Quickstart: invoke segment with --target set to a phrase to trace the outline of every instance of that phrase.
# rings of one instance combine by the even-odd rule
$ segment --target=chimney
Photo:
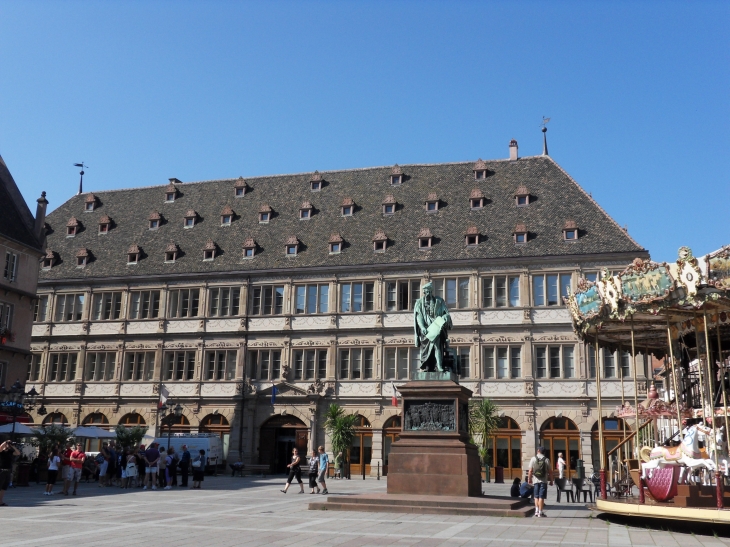
[[[516,140],[512,139],[509,144],[510,160],[514,161],[518,159],[518,145]]]
[[[40,198],[37,201],[37,207],[34,226],[35,234],[42,245],[45,240],[45,223],[46,211],[48,203],[46,199],[46,192],[43,191]]]

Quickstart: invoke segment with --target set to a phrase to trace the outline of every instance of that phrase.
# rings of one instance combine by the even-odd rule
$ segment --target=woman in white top
[[[56,481],[61,463],[60,457],[58,455],[58,448],[53,448],[50,456],[48,460],[48,468],[46,489],[45,490],[44,495],[52,495],[53,487]]]
[[[563,455],[562,453],[558,453],[557,467],[558,469],[559,477],[560,479],[564,478],[564,472],[566,463],[564,459],[563,460]]]

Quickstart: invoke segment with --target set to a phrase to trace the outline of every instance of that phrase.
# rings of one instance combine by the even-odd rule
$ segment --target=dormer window
[[[478,170],[474,171],[475,180],[481,180],[486,178],[486,170]]]
[[[321,174],[317,171],[315,171],[310,180],[310,187],[312,191],[320,191],[322,187],[322,178]]]
[[[291,257],[296,256],[298,252],[299,241],[296,236],[290,236],[287,240],[285,244],[285,252],[286,256]]]
[[[136,244],[131,246],[128,250],[128,260],[127,264],[130,265],[138,264],[140,258],[141,250]]]
[[[341,210],[342,216],[352,216],[354,211],[354,201],[350,198],[345,198],[341,206]]]
[[[48,249],[45,255],[42,260],[42,268],[45,270],[49,270],[53,267],[55,259],[55,254],[53,250]]]
[[[392,215],[396,212],[396,208],[397,204],[395,199],[393,195],[387,195],[382,204],[382,210],[384,215]]]
[[[403,181],[403,173],[400,167],[396,164],[392,169],[391,175],[390,177],[391,185],[401,185]]]
[[[165,254],[165,263],[174,263],[178,257],[179,253],[179,248],[173,241],[166,247]]]
[[[248,190],[248,186],[245,180],[240,176],[236,181],[234,188],[234,194],[236,198],[243,197],[245,196]]]
[[[247,238],[244,243],[243,248],[243,255],[245,259],[250,259],[254,258],[257,246],[255,240],[252,238]]]
[[[221,225],[224,226],[230,226],[232,217],[231,215],[222,215],[221,220]]]
[[[232,209],[229,205],[226,205],[221,212],[221,226],[229,226],[231,225],[234,213]]]
[[[165,201],[168,202],[175,202],[176,192],[167,192],[166,195]]]
[[[171,178],[169,183],[165,190],[165,202],[169,203],[174,202],[177,196],[177,189],[175,185],[175,181],[179,179]]]
[[[465,233],[465,245],[468,247],[474,247],[478,245],[480,237],[477,227],[472,225],[473,226],[469,226]]]
[[[267,204],[265,204],[260,207],[259,214],[259,223],[268,223],[272,216],[272,208]]]
[[[329,254],[338,254],[342,252],[343,238],[338,234],[331,234],[329,241]]]
[[[103,215],[99,221],[99,234],[106,234],[109,232],[111,221],[110,217]]]
[[[482,180],[486,178],[487,172],[487,168],[486,163],[481,158],[474,164],[473,168],[474,180]]]
[[[485,199],[480,189],[473,189],[470,195],[470,209],[475,210],[482,209],[484,206]]]
[[[388,237],[382,229],[377,231],[373,238],[373,248],[375,253],[382,253],[386,251],[387,245]]]
[[[212,239],[208,239],[203,249],[203,261],[213,261],[215,257],[217,248],[216,245]]]
[[[71,217],[66,226],[67,228],[67,237],[74,237],[78,232],[80,225],[79,221],[75,217]]]
[[[514,242],[517,244],[526,244],[528,239],[528,232],[524,224],[517,224],[514,230],[513,234],[514,238]]]
[[[89,257],[89,251],[85,248],[81,248],[76,254],[76,263],[77,267],[84,267],[87,265]]]
[[[579,235],[578,228],[576,222],[571,220],[565,222],[563,230],[564,240],[567,241],[574,241],[578,239]]]
[[[149,223],[149,229],[152,230],[156,230],[160,227],[161,221],[161,216],[158,212],[154,212],[152,213],[151,213],[148,219]]]
[[[432,192],[428,194],[428,196],[425,202],[426,212],[430,213],[434,213],[438,212],[439,208],[439,200],[436,194]]]
[[[517,189],[515,193],[516,204],[518,207],[525,206],[529,205],[530,201],[530,195],[528,189],[524,186],[520,185]]]
[[[433,237],[431,233],[429,228],[422,228],[419,233],[418,242],[419,250],[427,250],[431,249]]]
[[[85,212],[92,212],[95,210],[96,204],[96,198],[94,194],[89,194],[85,199]]]
[[[188,229],[194,227],[196,223],[197,215],[196,211],[192,210],[188,210],[184,218],[184,228]]]
[[[312,214],[313,207],[309,201],[306,201],[301,204],[299,218],[302,220],[306,220],[311,218]]]

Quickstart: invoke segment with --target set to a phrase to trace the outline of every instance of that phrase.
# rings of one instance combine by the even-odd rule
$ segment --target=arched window
[[[503,416],[499,418],[498,428],[487,442],[487,448],[490,464],[490,474],[494,477],[494,467],[499,466],[504,468],[504,477],[507,479],[516,478],[520,478],[522,474],[522,433],[519,426],[515,420],[507,416]]]
[[[93,425],[98,426],[102,425],[109,424],[107,417],[102,413],[92,413],[87,416],[83,421],[83,425]]]
[[[140,426],[146,425],[146,421],[144,419],[140,414],[136,413],[130,413],[123,416],[118,424],[129,427]]]
[[[386,429],[390,429],[394,428],[401,429],[402,426],[401,417],[396,415],[397,416],[393,416],[386,421],[383,427],[384,431]]]
[[[209,414],[200,423],[199,431],[202,433],[215,433],[219,435],[221,439],[223,452],[223,459],[227,461],[229,448],[230,432],[231,428],[227,419],[222,414]]]
[[[396,415],[387,420],[383,427],[383,468],[382,472],[383,476],[387,476],[388,468],[389,454],[393,443],[399,440],[402,429],[402,422],[401,417]]]
[[[371,423],[365,417],[358,415],[355,424],[355,428],[356,432],[348,455],[348,459],[350,463],[350,473],[356,475],[362,475],[362,465],[364,465],[366,475],[370,473],[370,466],[372,455],[372,442],[373,436]]]
[[[563,459],[566,461],[565,478],[572,478],[577,460],[581,458],[580,436],[578,428],[574,422],[568,418],[562,417],[552,417],[545,421],[541,428],[541,433],[542,445],[546,450],[546,454],[555,470],[559,454],[563,454]]]
[[[612,463],[614,468],[619,455],[617,450],[609,455],[609,452],[618,446],[625,437],[631,434],[631,428],[627,422],[620,418],[611,418],[603,417],[604,450],[606,457],[606,461],[608,468],[612,468]],[[595,421],[591,429],[592,458],[594,469],[600,469],[600,459],[598,421]],[[624,451],[621,455],[621,461],[631,457],[631,454]],[[626,443],[624,450],[628,450],[630,443]]]
[[[43,420],[43,425],[48,425],[52,424],[61,425],[67,426],[69,423],[65,415],[59,412],[54,412],[47,415]]]

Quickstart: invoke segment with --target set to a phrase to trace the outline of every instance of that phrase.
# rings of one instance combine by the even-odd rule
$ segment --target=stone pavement
[[[0,508],[0,547],[34,546],[77,547],[108,545],[130,547],[139,545],[169,547],[219,547],[248,545],[307,546],[311,545],[354,546],[408,545],[429,546],[473,546],[496,545],[500,547],[567,546],[587,545],[621,547],[657,546],[710,547],[730,545],[730,540],[714,536],[707,526],[693,534],[664,531],[658,525],[651,529],[640,523],[627,526],[602,520],[580,503],[555,505],[555,491],[551,489],[546,519],[527,519],[343,512],[307,511],[307,505],[315,496],[297,493],[295,484],[286,495],[279,492],[284,482],[283,478],[206,477],[202,490],[145,491],[99,488],[94,484],[80,484],[78,496],[42,496],[43,486],[11,489],[4,498],[10,506]],[[386,480],[329,481],[331,495],[382,492],[386,487]],[[503,495],[509,490],[509,485],[485,484],[485,492]]]

